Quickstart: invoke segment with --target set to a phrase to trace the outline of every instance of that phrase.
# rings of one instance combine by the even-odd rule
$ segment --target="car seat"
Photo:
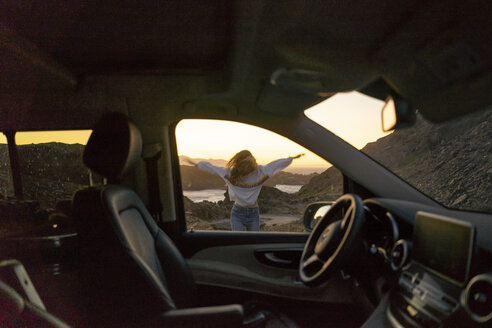
[[[121,184],[124,176],[132,170],[141,156],[142,140],[139,130],[125,115],[118,113],[110,113],[102,117],[95,126],[85,149],[83,158],[84,162],[90,169],[106,178],[109,184],[85,189],[77,192],[73,200],[73,208],[79,240],[80,260],[84,287],[85,313],[91,320],[87,323],[91,326],[141,326],[146,325],[167,326],[172,325],[183,326],[238,327],[246,325],[253,326],[263,321],[264,315],[259,311],[244,319],[242,305],[231,305],[208,307],[197,307],[196,288],[189,268],[185,260],[170,238],[160,229],[139,197],[131,188]]]

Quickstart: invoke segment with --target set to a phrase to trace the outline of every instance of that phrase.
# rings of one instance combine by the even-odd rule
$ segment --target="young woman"
[[[259,231],[259,210],[257,200],[262,187],[266,180],[291,164],[293,160],[301,157],[305,154],[300,154],[296,156],[276,160],[264,166],[257,164],[256,160],[249,150],[242,150],[233,156],[228,162],[225,167],[216,166],[206,161],[201,161],[197,163],[189,162],[190,164],[195,165],[200,169],[209,173],[218,175],[227,183],[230,199],[235,202],[231,212],[231,226],[233,231],[242,231],[245,229],[248,231]]]

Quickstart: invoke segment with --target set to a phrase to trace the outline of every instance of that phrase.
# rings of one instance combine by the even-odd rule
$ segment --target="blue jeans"
[[[232,231],[242,231],[246,229],[248,231],[259,231],[259,210],[258,206],[249,208],[236,205],[234,205],[231,211],[231,225]]]

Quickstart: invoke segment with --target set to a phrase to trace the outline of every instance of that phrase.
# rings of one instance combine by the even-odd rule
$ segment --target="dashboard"
[[[364,241],[370,254],[382,261],[391,281],[388,293],[365,324],[363,328],[384,327],[409,327],[413,328],[428,327],[492,327],[492,247],[491,243],[492,219],[488,214],[455,211],[408,202],[384,199],[369,199],[364,202],[366,221]]]

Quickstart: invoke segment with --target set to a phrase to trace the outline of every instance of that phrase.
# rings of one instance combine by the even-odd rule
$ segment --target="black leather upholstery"
[[[127,323],[131,319],[137,325],[146,319],[172,309],[189,307],[195,304],[195,286],[189,269],[184,259],[171,240],[157,225],[136,193],[128,187],[120,185],[108,185],[84,189],[76,193],[73,200],[73,207],[79,238],[81,260],[86,296],[87,312],[98,321],[90,324],[111,325],[118,319]],[[97,124],[84,152],[84,161],[89,167],[113,181],[117,181],[133,168],[140,158],[142,143],[140,133],[133,123],[122,114],[113,113],[103,117]]]
[[[76,193],[73,200],[73,210],[78,231],[81,265],[85,296],[85,307],[88,326],[134,326],[153,325],[160,318],[162,323],[178,326],[198,320],[201,326],[236,327],[243,317],[243,308],[239,304],[226,307],[196,308],[177,312],[176,309],[187,309],[197,305],[195,301],[195,285],[186,262],[171,240],[157,225],[140,199],[132,189],[121,185],[107,185],[83,190]],[[139,159],[142,143],[139,131],[124,115],[114,113],[105,116],[96,126],[84,152],[84,161],[91,168],[114,182],[122,178],[135,164]]]
[[[142,140],[139,129],[123,114],[114,112],[105,115],[98,121],[85,148],[83,158],[85,165],[94,171],[107,178],[110,183],[117,183],[126,174],[132,170],[134,165],[140,158],[142,151]]]
[[[121,320],[127,323],[132,319],[137,326],[146,320],[172,309],[189,307],[194,305],[195,286],[186,262],[167,235],[158,227],[137,195],[129,188],[117,185],[109,185],[96,188],[90,188],[77,192],[74,198],[74,211],[77,215],[77,221],[84,283],[86,292],[85,303],[88,307],[88,314],[96,320],[89,325],[106,326],[115,324],[114,320]]]

